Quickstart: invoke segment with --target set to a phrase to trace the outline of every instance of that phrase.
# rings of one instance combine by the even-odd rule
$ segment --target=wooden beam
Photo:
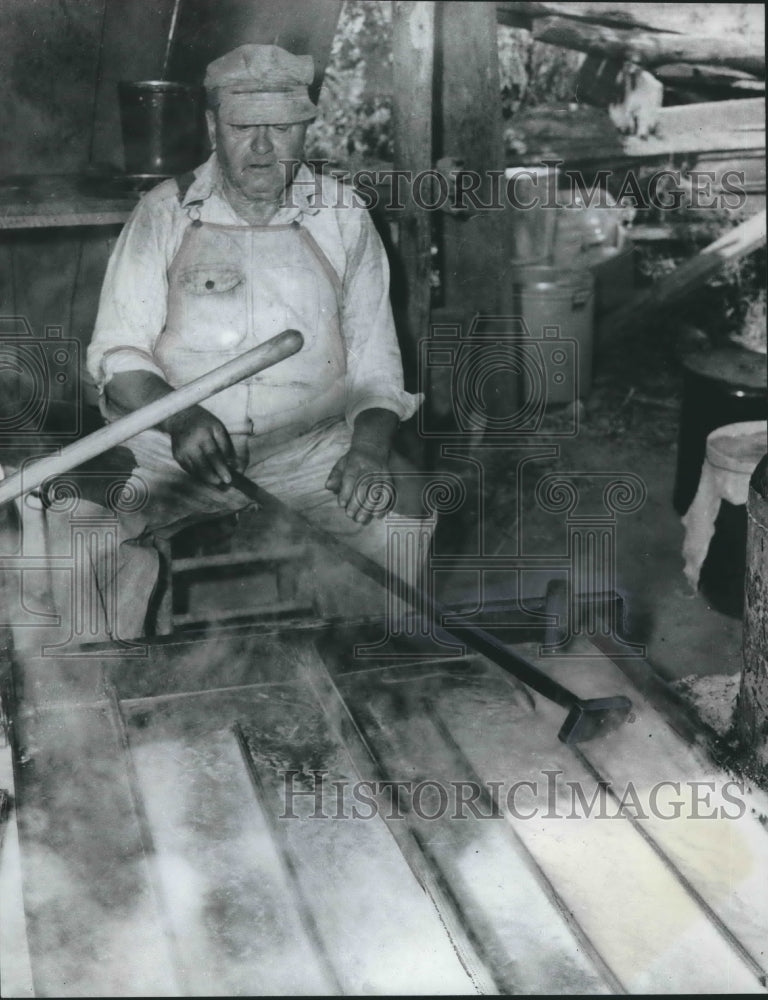
[[[625,155],[643,157],[673,153],[759,149],[765,149],[765,98],[749,98],[725,101],[698,103],[662,108],[656,114],[656,131],[647,137],[627,136],[622,138]]]
[[[741,38],[746,35],[764,36],[764,9],[762,4],[753,3],[724,5],[711,3],[701,4],[601,2],[584,2],[577,0],[562,2],[527,2],[523,0],[510,0],[496,4],[498,22],[506,26],[530,29],[535,20],[544,17],[558,17],[570,19],[576,23],[600,25],[608,27],[670,33],[683,35],[707,33],[715,37]]]
[[[548,17],[537,20],[532,27],[535,40],[611,59],[635,62],[645,66],[656,66],[675,62],[702,63],[729,67],[760,75],[765,75],[765,53],[761,38],[658,33],[634,30],[630,31],[592,24],[581,24],[572,19],[559,17]]]
[[[721,236],[695,256],[682,264],[648,288],[638,293],[624,306],[607,316],[604,322],[605,331],[601,336],[610,338],[633,331],[648,322],[649,316],[689,296],[728,265],[766,244],[766,212],[760,212]]]
[[[408,170],[414,175],[432,168],[432,127],[434,71],[434,3],[402,0],[394,4],[393,19],[393,64],[394,166],[396,170]],[[427,337],[429,324],[432,226],[432,213],[418,206],[413,197],[414,189],[410,183],[403,186],[405,209],[398,213],[399,234],[398,251],[403,270],[405,301],[401,321],[414,362],[419,340]],[[415,371],[417,365],[405,366]]]
[[[639,27],[649,30],[671,30],[665,27],[654,26],[651,20],[643,20],[637,16],[638,5],[579,2],[524,2],[524,0],[512,0],[512,2],[500,2],[496,4],[498,22],[507,26],[529,28],[537,18],[556,16],[569,18],[586,23],[618,27]]]
[[[657,109],[654,133],[642,138],[636,135],[622,136],[611,123],[608,112],[584,105],[572,111],[562,107],[541,105],[531,111],[518,114],[513,122],[515,145],[525,149],[529,164],[558,156],[568,164],[598,164],[605,167],[618,166],[634,161],[663,161],[671,155],[694,153],[742,153],[752,159],[760,159],[765,148],[765,98],[744,99],[690,104]]]
[[[501,107],[495,14],[492,4],[467,2],[446,2],[438,4],[438,72],[442,101],[440,118],[442,157],[452,157],[462,162],[464,170],[480,181],[475,194],[482,204],[491,204],[492,182],[489,170],[503,170]],[[462,218],[443,215],[443,274],[445,286],[445,305],[468,316],[498,312],[502,255],[501,211],[487,210]]]

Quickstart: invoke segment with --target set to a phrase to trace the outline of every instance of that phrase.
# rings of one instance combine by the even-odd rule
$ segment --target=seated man
[[[314,173],[302,160],[305,130],[317,111],[306,93],[313,76],[312,57],[293,55],[277,47],[248,44],[214,61],[206,71],[207,123],[213,154],[195,173],[163,183],[143,197],[120,236],[105,277],[87,364],[102,393],[103,412],[110,419],[145,405],[290,327],[302,331],[305,346],[298,354],[137,436],[128,443],[137,460],[134,488],[146,491],[146,504],[123,518],[122,576],[117,578],[121,638],[140,635],[158,564],[151,533],[173,533],[194,520],[247,506],[244,496],[230,486],[230,468],[238,469],[318,524],[379,561],[385,560],[386,531],[354,489],[361,475],[386,474],[392,438],[399,422],[412,416],[421,399],[404,392],[401,360],[388,295],[389,271],[384,249],[367,212],[354,205],[350,189]]]

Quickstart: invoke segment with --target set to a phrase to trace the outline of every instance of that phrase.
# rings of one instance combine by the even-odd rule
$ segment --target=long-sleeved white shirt
[[[359,412],[374,407],[392,410],[402,421],[411,417],[424,398],[404,391],[402,362],[389,301],[389,270],[385,251],[368,213],[356,204],[353,190],[333,179],[316,176],[307,165],[300,166],[285,202],[269,224],[282,225],[298,220],[315,239],[339,277],[342,289],[341,328],[346,350],[346,416],[350,426]],[[195,172],[195,178],[180,203],[176,181],[165,181],[142,198],[123,230],[107,267],[94,333],[87,354],[87,368],[101,391],[116,372],[142,370],[165,376],[154,355],[154,347],[165,326],[168,288],[168,270],[180,246],[185,231],[193,219],[223,225],[248,225],[233,210],[223,193],[220,168],[215,154]]]

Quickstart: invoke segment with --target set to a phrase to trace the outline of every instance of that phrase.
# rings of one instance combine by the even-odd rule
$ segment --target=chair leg
[[[285,602],[295,600],[297,593],[297,568],[295,563],[291,559],[280,563],[276,567],[276,582],[278,599]]]
[[[156,605],[154,635],[170,635],[173,631],[173,588],[171,543],[169,539],[154,537],[154,544],[160,556],[160,569],[158,581],[158,599]]]

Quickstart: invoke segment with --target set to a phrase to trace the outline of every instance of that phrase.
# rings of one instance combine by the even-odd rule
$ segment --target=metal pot
[[[126,172],[130,174],[168,176],[183,173],[198,165],[202,157],[203,121],[202,89],[188,85],[166,81],[118,82],[118,90],[121,118]]]

